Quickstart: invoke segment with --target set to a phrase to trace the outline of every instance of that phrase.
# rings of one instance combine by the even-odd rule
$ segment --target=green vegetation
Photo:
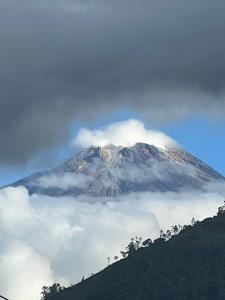
[[[132,240],[125,251],[122,253],[125,258],[107,267],[106,269],[74,286],[63,289],[59,286],[51,291],[51,287],[44,290],[45,291],[42,295],[42,300],[225,300],[225,205],[219,208],[217,216],[212,218],[208,218],[201,222],[196,222],[193,218],[191,226],[185,226],[181,228],[174,226],[171,231],[161,232],[161,237],[153,242],[150,239],[143,242],[138,238]]]

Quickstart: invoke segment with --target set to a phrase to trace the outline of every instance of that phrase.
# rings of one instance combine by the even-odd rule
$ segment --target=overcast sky
[[[112,1],[104,0],[44,0],[0,0],[0,36],[1,40],[0,55],[0,135],[1,139],[0,156],[0,164],[23,167],[37,155],[51,149],[59,149],[62,145],[67,146],[71,140],[71,130],[79,123],[92,125],[100,118],[104,118],[105,122],[122,109],[129,110],[143,118],[148,125],[165,127],[198,114],[205,115],[211,120],[223,119],[225,111],[225,41],[224,37],[225,27],[225,2],[221,0],[175,0],[171,1],[165,0],[116,0]]]

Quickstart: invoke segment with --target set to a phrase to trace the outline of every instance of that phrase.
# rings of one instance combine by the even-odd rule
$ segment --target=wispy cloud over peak
[[[96,130],[92,130],[85,128],[80,129],[74,141],[74,144],[84,147],[95,146],[101,146],[101,147],[112,144],[116,146],[126,146],[130,147],[140,142],[148,144],[164,149],[168,147],[178,147],[177,142],[162,132],[154,130],[147,129],[141,121],[136,119],[132,119],[125,121],[112,123],[102,128]]]

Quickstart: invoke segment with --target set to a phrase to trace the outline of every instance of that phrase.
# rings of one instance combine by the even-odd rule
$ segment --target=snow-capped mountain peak
[[[40,193],[54,196],[59,195],[67,195],[71,196],[85,194],[96,196],[116,196],[133,192],[154,191],[166,192],[167,191],[178,191],[182,189],[204,189],[205,184],[218,180],[224,180],[224,177],[200,160],[180,148],[169,148],[163,149],[144,143],[138,143],[130,147],[126,147],[111,145],[85,148],[72,158],[59,166],[49,171],[37,173],[23,179],[13,184],[13,186],[23,185],[28,188],[30,193]]]

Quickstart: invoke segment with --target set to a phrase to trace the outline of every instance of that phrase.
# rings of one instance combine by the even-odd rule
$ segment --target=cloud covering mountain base
[[[159,235],[160,229],[168,229],[172,224],[188,224],[193,216],[200,220],[216,213],[218,207],[224,200],[223,188],[220,189],[221,194],[217,194],[212,190],[207,193],[188,192],[178,193],[136,193],[117,198],[101,198],[96,204],[90,197],[64,198],[56,198],[36,195],[30,196],[24,187],[6,188],[0,191],[0,232],[1,236],[0,249],[0,291],[11,299],[32,299],[36,300],[40,299],[40,292],[43,285],[48,285],[56,281],[66,285],[77,282],[84,275],[99,271],[107,265],[107,256],[112,257],[119,254],[120,250],[124,249],[131,237],[136,236],[155,238]]]

